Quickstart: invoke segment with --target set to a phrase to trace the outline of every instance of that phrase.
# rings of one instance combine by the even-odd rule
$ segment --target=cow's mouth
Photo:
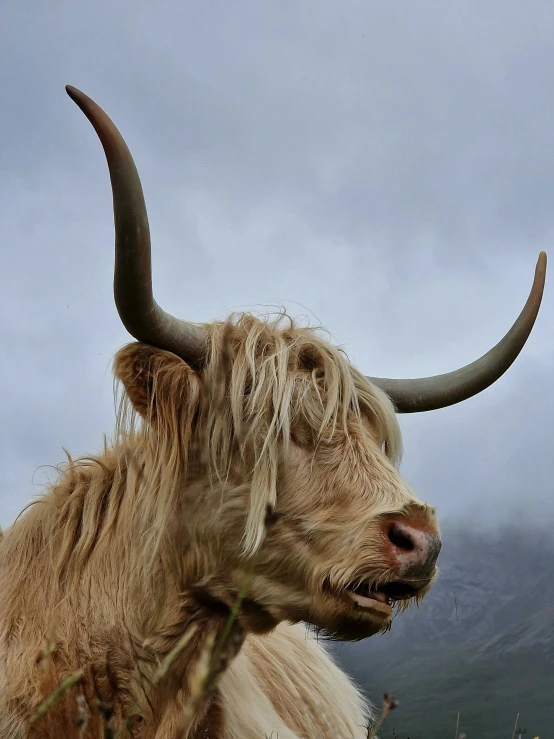
[[[402,581],[395,581],[380,585],[375,585],[371,583],[354,583],[346,587],[345,591],[348,595],[359,607],[368,609],[385,616],[391,616],[393,604],[399,601],[408,600],[415,597],[418,591],[412,584]]]

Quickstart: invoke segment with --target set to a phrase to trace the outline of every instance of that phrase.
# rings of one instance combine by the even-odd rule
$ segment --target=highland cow
[[[363,739],[370,711],[358,690],[316,639],[306,633],[306,624],[336,639],[359,640],[389,629],[393,614],[425,596],[435,577],[440,538],[435,511],[415,496],[398,472],[402,441],[395,413],[421,412],[454,404],[483,391],[506,371],[524,346],[540,307],[547,259],[541,252],[531,293],[519,318],[500,344],[470,366],[433,378],[402,380],[366,377],[316,330],[300,327],[285,316],[263,320],[244,313],[221,323],[193,324],[175,319],[161,309],[152,296],[149,229],[141,185],[132,157],[114,124],[93,101],[73,87],[66,90],[95,127],[106,154],[113,191],[116,240],[115,301],[123,323],[137,341],[121,349],[115,357],[115,375],[122,387],[115,439],[97,456],[66,462],[53,486],[8,529],[0,544],[0,736],[4,739],[100,738],[108,724],[121,735],[144,739],[265,739]],[[79,669],[72,685],[35,721],[37,707]]]

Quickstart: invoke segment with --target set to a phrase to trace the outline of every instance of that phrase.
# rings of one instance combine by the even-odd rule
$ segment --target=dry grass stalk
[[[230,662],[236,655],[242,645],[244,635],[241,629],[233,631],[233,627],[237,620],[242,603],[247,593],[252,575],[248,575],[245,579],[217,644],[214,649],[215,638],[214,634],[209,634],[197,664],[191,675],[189,683],[189,696],[184,708],[181,728],[176,739],[183,739],[187,734],[199,712],[215,691],[218,680],[227,668]]]
[[[153,684],[157,684],[161,678],[165,676],[171,665],[182,652],[188,644],[196,632],[198,627],[194,624],[183,634],[175,646],[166,656],[159,666],[153,678]]]
[[[512,739],[514,739],[515,735],[519,720],[519,713],[518,711],[514,725],[512,736]]]
[[[36,711],[31,717],[28,724],[32,725],[52,707],[56,701],[60,699],[64,694],[82,679],[84,672],[79,669],[71,675],[52,693],[42,702]]]
[[[367,739],[375,739],[378,732],[391,711],[398,707],[399,701],[385,693],[383,696],[383,706],[381,714],[377,722],[373,727],[368,727]]]

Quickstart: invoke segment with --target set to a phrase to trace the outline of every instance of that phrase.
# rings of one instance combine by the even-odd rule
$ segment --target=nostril
[[[407,530],[400,524],[396,523],[392,523],[389,527],[387,532],[389,540],[397,547],[403,551],[410,552],[416,548],[416,545],[408,530]]]

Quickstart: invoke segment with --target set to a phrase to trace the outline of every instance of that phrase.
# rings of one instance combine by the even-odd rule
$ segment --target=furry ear
[[[132,343],[122,348],[116,353],[114,361],[114,374],[121,381],[136,412],[143,418],[151,421],[170,420],[187,408],[188,412],[197,410],[200,393],[201,380],[195,371],[183,360],[173,353],[159,349],[144,343]]]

